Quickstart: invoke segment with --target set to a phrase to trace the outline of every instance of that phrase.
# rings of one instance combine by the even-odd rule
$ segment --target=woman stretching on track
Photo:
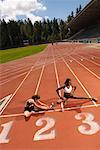
[[[33,95],[32,98],[27,100],[25,104],[24,112],[24,116],[26,117],[30,117],[30,115],[34,112],[39,112],[40,111],[53,109],[53,103],[49,106],[45,104],[39,100],[40,98],[40,96],[38,95]]]
[[[64,84],[64,86],[59,87],[56,91],[58,95],[60,98],[61,99],[56,102],[58,103],[65,102],[68,98],[79,99],[86,99],[97,102],[97,100],[93,98],[79,97],[74,96],[74,91],[76,90],[76,86],[73,86],[71,82],[71,79],[68,78],[68,80],[67,78]],[[60,97],[59,90],[63,89],[64,91],[64,93],[63,98],[61,95]]]

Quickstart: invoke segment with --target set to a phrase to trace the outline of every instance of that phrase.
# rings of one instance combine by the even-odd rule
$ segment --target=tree
[[[8,25],[8,32],[11,44],[11,47],[19,47],[21,43],[20,34],[20,27],[18,26],[18,22],[17,22],[13,20],[9,20],[7,27]]]
[[[74,15],[73,10],[71,13],[71,16],[73,19]]]
[[[71,15],[68,15],[67,20],[68,24],[72,19]]]
[[[33,31],[33,35],[34,43],[38,44],[39,43],[41,42],[41,38],[42,28],[41,20],[40,22],[36,21],[34,24]]]
[[[48,24],[44,18],[44,21],[42,23],[42,39],[43,41],[47,41],[49,34],[49,28]]]
[[[77,7],[76,10],[76,16],[79,12],[79,9]]]
[[[7,24],[3,18],[2,22],[0,19],[0,37],[1,35],[0,40],[0,49],[5,49],[10,47],[11,43],[10,42],[10,38],[8,32]]]
[[[79,9],[79,13],[82,9],[82,6],[80,4]]]
[[[60,36],[61,40],[65,39],[67,32],[66,22],[65,22],[61,19],[59,27],[60,27]]]
[[[59,36],[60,31],[59,26],[57,21],[58,20],[54,18],[52,22],[52,35],[53,41],[59,40],[60,38],[60,34]]]

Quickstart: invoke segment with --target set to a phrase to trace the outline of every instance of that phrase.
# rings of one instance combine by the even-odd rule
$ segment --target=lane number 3
[[[96,122],[94,120],[94,116],[90,113],[80,113],[76,115],[75,114],[75,119],[80,120],[82,120],[83,125],[80,125],[78,128],[79,132],[86,135],[92,135],[98,132],[99,130],[100,132],[100,125]]]

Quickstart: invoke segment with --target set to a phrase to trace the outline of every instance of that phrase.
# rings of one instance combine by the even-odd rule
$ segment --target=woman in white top
[[[59,87],[56,91],[58,95],[60,98],[60,99],[65,100],[68,98],[74,97],[73,96],[74,92],[76,88],[76,86],[72,86],[71,79],[68,78],[68,80],[67,78],[64,84],[64,86]],[[59,90],[60,90],[63,89],[64,90],[64,94],[63,97],[59,94]],[[61,101],[62,100],[58,101],[61,102]]]
[[[68,98],[79,99],[85,99],[92,100],[96,102],[97,102],[97,100],[93,98],[79,97],[74,96],[74,91],[76,90],[76,86],[73,86],[71,82],[71,79],[67,78],[64,84],[64,86],[59,87],[56,91],[58,95],[60,98],[60,100],[58,100],[58,104],[59,103],[68,99]],[[59,94],[59,90],[60,90],[63,89],[64,90],[64,94],[63,97]]]

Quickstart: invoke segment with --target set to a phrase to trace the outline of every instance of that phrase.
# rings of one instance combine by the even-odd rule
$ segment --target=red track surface
[[[100,100],[100,65],[100,49],[99,45],[79,44],[60,43],[56,45],[49,45],[45,51],[39,54],[29,57],[14,61],[1,65],[0,82],[0,99],[12,94],[8,101],[8,103],[0,112],[0,149],[7,150],[52,150],[50,149],[57,150],[100,150]],[[49,104],[53,101],[57,101],[56,88],[63,84],[66,78],[71,78],[73,83],[77,88],[75,95],[79,96],[90,97],[95,97],[99,100],[97,103],[84,100],[71,100],[69,99],[64,112],[47,112],[43,114],[35,115],[31,116],[29,120],[25,122],[23,115],[24,104],[26,100],[30,98],[34,93],[38,93],[41,97],[41,100]],[[60,104],[56,108],[61,108]]]

